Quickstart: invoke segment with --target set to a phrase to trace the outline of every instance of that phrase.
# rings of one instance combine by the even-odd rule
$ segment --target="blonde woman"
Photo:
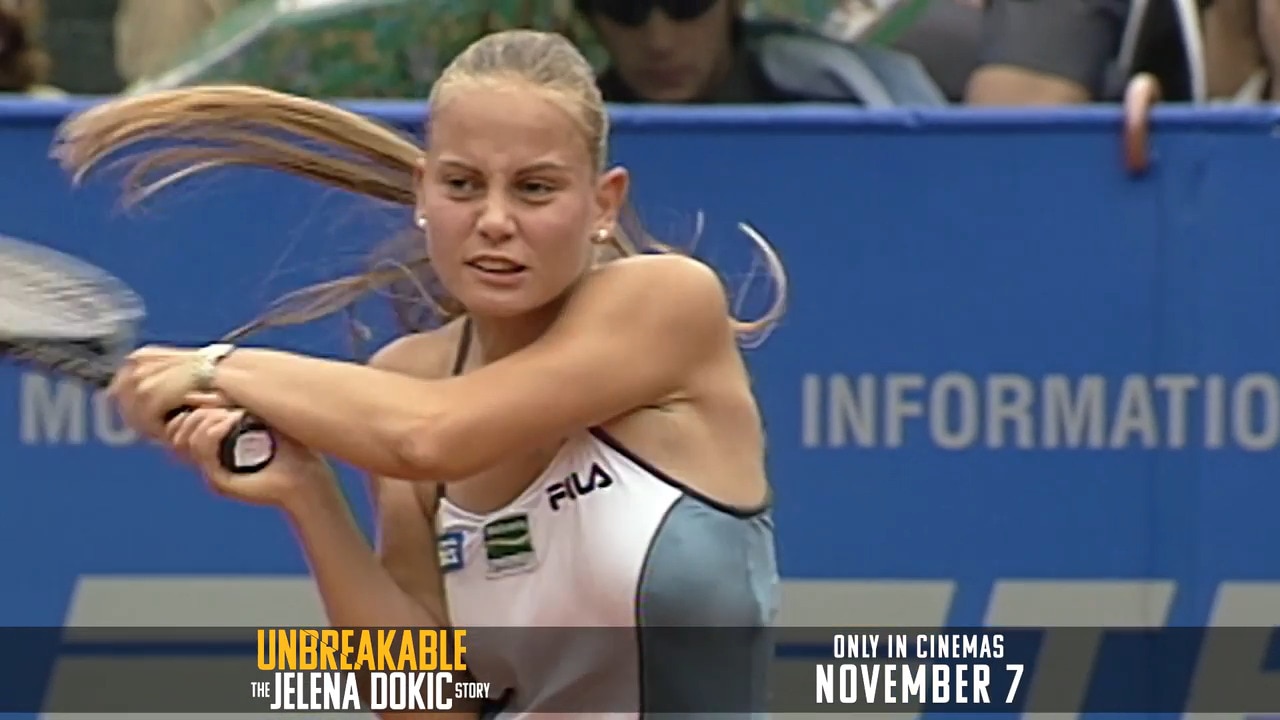
[[[144,196],[177,175],[147,176],[156,167],[177,174],[222,163],[270,166],[414,208],[421,257],[407,259],[447,322],[437,330],[405,336],[379,352],[368,367],[265,349],[220,347],[209,351],[146,347],[135,354],[111,388],[130,425],[192,460],[217,492],[242,501],[278,507],[297,532],[332,624],[337,626],[600,627],[612,630],[482,634],[469,645],[469,669],[504,701],[505,713],[589,711],[598,716],[638,717],[641,712],[720,711],[740,716],[763,709],[778,583],[760,414],[737,341],[741,332],[764,332],[780,313],[785,284],[777,258],[755,234],[779,283],[779,303],[760,322],[745,326],[731,319],[724,290],[712,270],[689,258],[664,254],[635,255],[619,228],[630,181],[626,169],[606,166],[608,120],[590,65],[558,34],[510,30],[481,39],[452,62],[432,91],[426,150],[369,122],[321,103],[248,88],[196,88],[110,102],[70,122],[60,154],[77,173],[136,140],[180,135],[189,145],[140,158],[137,195]],[[217,446],[244,409],[276,428],[281,442],[274,462],[256,475],[228,476],[216,462]],[[321,454],[336,457],[373,474],[378,546],[370,550]],[[279,141],[282,132],[329,143],[341,156]],[[166,424],[165,411],[185,404],[202,406]],[[371,275],[348,287],[367,289],[382,281]],[[704,628],[671,634],[669,627]]]

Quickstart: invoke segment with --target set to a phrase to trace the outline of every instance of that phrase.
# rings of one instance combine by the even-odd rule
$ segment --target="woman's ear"
[[[615,167],[601,174],[597,185],[598,228],[612,230],[616,225],[622,209],[626,202],[629,185],[629,173],[623,167]]]
[[[420,218],[425,217],[425,209],[423,205],[425,179],[427,175],[427,161],[425,157],[421,157],[415,164],[413,175],[413,179],[414,191],[416,200],[414,213],[415,223],[418,223]]]

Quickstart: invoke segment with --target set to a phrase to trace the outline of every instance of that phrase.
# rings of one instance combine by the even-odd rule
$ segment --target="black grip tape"
[[[224,469],[235,474],[253,474],[267,467],[274,458],[276,450],[275,438],[268,426],[258,418],[245,414],[221,442],[219,449],[219,461]],[[169,411],[165,415],[166,423],[193,409],[187,405]]]

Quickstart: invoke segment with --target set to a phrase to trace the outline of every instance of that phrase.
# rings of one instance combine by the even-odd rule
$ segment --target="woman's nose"
[[[491,242],[498,243],[510,239],[515,233],[515,222],[505,199],[500,197],[489,197],[477,223],[477,230],[482,237]]]

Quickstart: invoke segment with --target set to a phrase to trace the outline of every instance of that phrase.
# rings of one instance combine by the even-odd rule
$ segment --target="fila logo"
[[[584,475],[576,472],[571,474],[562,481],[550,485],[546,491],[551,509],[556,512],[567,502],[577,500],[597,490],[601,490],[614,486],[614,480],[606,471],[597,464],[593,463],[589,472]]]

